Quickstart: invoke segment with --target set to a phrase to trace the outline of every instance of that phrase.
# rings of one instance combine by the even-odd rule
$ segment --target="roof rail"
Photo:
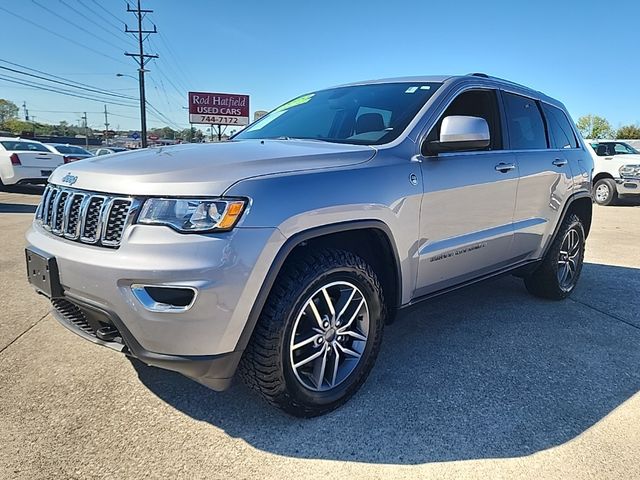
[[[468,74],[469,76],[473,76],[485,78],[491,78],[487,74],[479,72],[476,72]]]

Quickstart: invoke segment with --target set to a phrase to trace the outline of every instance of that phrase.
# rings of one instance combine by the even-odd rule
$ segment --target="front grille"
[[[135,199],[78,190],[53,185],[49,185],[45,190],[40,204],[36,212],[36,219],[46,229],[55,235],[62,236],[68,239],[94,245],[116,248],[120,245],[124,231],[132,217],[137,203]]]

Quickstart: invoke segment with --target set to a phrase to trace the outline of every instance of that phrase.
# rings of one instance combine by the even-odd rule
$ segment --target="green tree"
[[[579,118],[576,125],[584,139],[593,139],[612,138],[615,132],[613,130],[609,122],[604,118],[596,115],[588,114],[590,115],[583,116]]]
[[[0,125],[4,126],[5,122],[9,120],[17,118],[19,110],[17,106],[13,102],[4,99],[0,99]]]
[[[616,139],[640,139],[640,125],[627,125],[619,128],[616,133]]]
[[[3,122],[3,128],[12,133],[17,135],[21,135],[25,132],[33,132],[35,126],[30,122],[22,121],[16,118],[12,118]]]

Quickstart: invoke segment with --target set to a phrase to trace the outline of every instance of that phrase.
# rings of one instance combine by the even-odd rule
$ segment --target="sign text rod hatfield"
[[[250,116],[249,99],[249,95],[219,93],[189,92],[188,96],[189,104],[189,111],[190,123],[217,125],[248,125]]]

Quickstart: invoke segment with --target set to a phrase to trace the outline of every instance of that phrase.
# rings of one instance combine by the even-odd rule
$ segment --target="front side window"
[[[500,125],[500,117],[497,99],[496,92],[492,90],[469,90],[462,93],[454,99],[441,116],[439,120],[430,132],[427,138],[429,142],[438,140],[440,136],[440,132],[442,121],[449,116],[468,116],[479,117],[485,119],[489,127],[490,139],[490,145],[483,150],[498,150],[502,149],[502,137]]]
[[[628,144],[620,142],[616,142],[614,148],[614,154],[638,154],[639,152]]]
[[[550,105],[543,103],[542,107],[547,121],[547,125],[549,130],[552,147],[557,149],[576,148],[577,146],[577,141],[570,124],[565,114],[559,109]]]
[[[396,83],[373,84],[339,87],[303,95],[277,108],[232,138],[236,140],[253,139],[309,139],[340,143],[378,145],[390,142],[400,135],[441,84],[433,82],[400,82]]]
[[[518,150],[543,149],[547,149],[547,143],[545,129],[542,117],[537,103],[535,100],[522,96],[505,92],[503,96],[504,99],[510,143],[511,149]]]

